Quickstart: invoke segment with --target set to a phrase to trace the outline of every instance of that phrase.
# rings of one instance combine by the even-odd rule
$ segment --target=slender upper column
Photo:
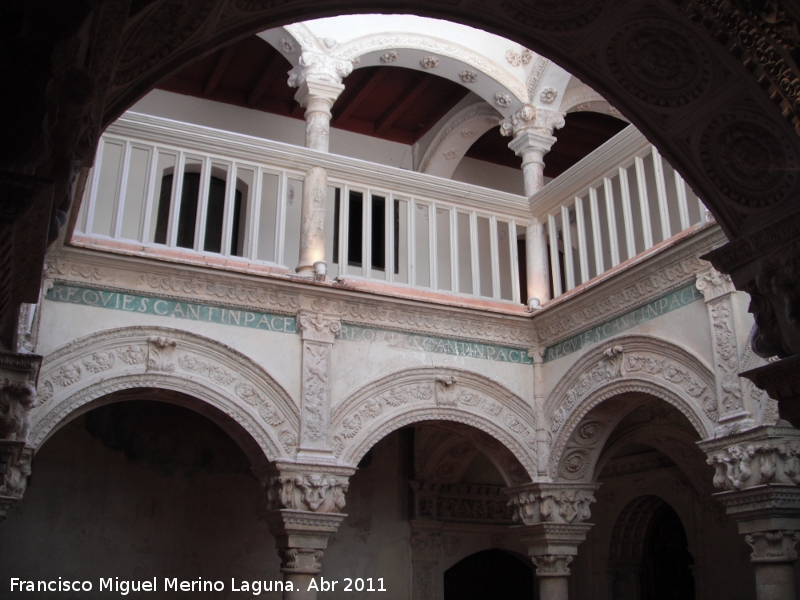
[[[599,484],[581,483],[533,483],[507,489],[515,520],[524,524],[515,529],[537,568],[540,600],[568,600],[568,578],[570,574],[569,565],[577,554],[578,545],[585,540],[592,524],[582,522],[591,516],[590,505],[595,502],[593,493],[599,488]]]
[[[306,147],[324,152],[328,152],[329,142],[329,132],[331,115],[330,108],[344,89],[341,80],[352,72],[353,62],[337,59],[322,53],[304,51],[299,60],[299,64],[289,72],[288,86],[299,88],[295,96],[299,104],[306,108]]]
[[[556,141],[553,132],[565,124],[563,113],[541,109],[527,104],[520,111],[501,122],[501,134],[514,137],[508,146],[522,159],[525,195],[530,199],[544,186],[544,156]],[[533,219],[526,229],[526,268],[528,304],[533,309],[538,308],[541,304],[550,299],[549,266],[544,226],[537,219]]]
[[[715,468],[714,486],[726,490],[712,496],[725,505],[727,514],[737,521],[739,531],[752,548],[751,561],[754,566],[757,600],[796,600],[795,563],[797,556],[795,546],[800,536],[800,432],[790,427],[757,427],[732,436],[701,442],[700,446],[709,456],[708,463]]]

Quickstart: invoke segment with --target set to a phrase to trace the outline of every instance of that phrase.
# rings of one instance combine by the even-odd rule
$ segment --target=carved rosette
[[[303,346],[302,355],[302,385],[301,408],[300,450],[330,452],[330,410],[331,348],[336,336],[341,330],[341,322],[337,316],[301,311],[297,315],[297,327],[300,332]]]
[[[556,523],[567,524],[580,523],[591,517],[591,504],[595,502],[594,492],[599,488],[599,484],[581,484],[559,483],[546,484],[540,483],[533,483],[507,489],[506,493],[510,499],[508,504],[513,508],[513,520],[518,523],[529,525],[540,523]]]

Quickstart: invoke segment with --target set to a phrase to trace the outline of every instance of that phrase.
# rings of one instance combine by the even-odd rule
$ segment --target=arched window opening
[[[533,565],[529,559],[503,550],[493,549],[479,552],[465,558],[444,573],[444,600],[494,600],[500,598],[507,600],[529,600],[536,598],[535,591]]]

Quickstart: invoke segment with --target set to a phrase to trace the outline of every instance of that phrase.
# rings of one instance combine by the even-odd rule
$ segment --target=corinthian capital
[[[290,509],[318,513],[340,513],[345,506],[345,494],[348,488],[348,480],[354,469],[336,468],[320,465],[293,465],[285,464],[279,470],[266,473],[262,479],[266,488],[268,506],[270,510]]]
[[[352,73],[353,65],[351,61],[336,58],[327,54],[309,51],[304,51],[299,59],[299,64],[289,71],[288,86],[293,87],[299,87],[308,81],[325,82],[336,84],[341,84],[343,78]]]
[[[596,501],[593,493],[600,486],[596,484],[578,484],[558,483],[548,484],[534,483],[507,489],[506,493],[510,498],[509,504],[512,508],[514,521],[527,525],[542,523],[576,524],[589,519],[591,515],[590,505]]]
[[[530,131],[547,136],[552,136],[554,131],[561,128],[565,125],[564,115],[557,111],[552,111],[536,107],[526,103],[518,112],[500,122],[500,128],[501,134],[508,137],[515,136],[525,131]]]
[[[301,310],[297,316],[297,327],[301,334],[301,339],[327,343],[333,343],[336,335],[341,331],[341,323],[339,317],[320,313],[309,312]]]

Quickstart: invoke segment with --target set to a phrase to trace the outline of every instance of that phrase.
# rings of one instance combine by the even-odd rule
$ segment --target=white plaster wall
[[[301,343],[299,335],[252,329],[243,327],[116,310],[45,300],[42,304],[42,309],[37,353],[46,355],[74,340],[98,332],[121,327],[145,326],[169,327],[211,338],[247,356],[258,364],[281,385],[299,406],[300,388]]]
[[[154,89],[132,107],[130,111],[147,114],[277,141],[303,147],[305,138],[305,121],[245,108]],[[330,153],[410,170],[413,168],[411,146],[332,128],[330,134]]]
[[[463,157],[452,176],[453,180],[498,190],[524,196],[524,184],[522,171],[467,157]]]

